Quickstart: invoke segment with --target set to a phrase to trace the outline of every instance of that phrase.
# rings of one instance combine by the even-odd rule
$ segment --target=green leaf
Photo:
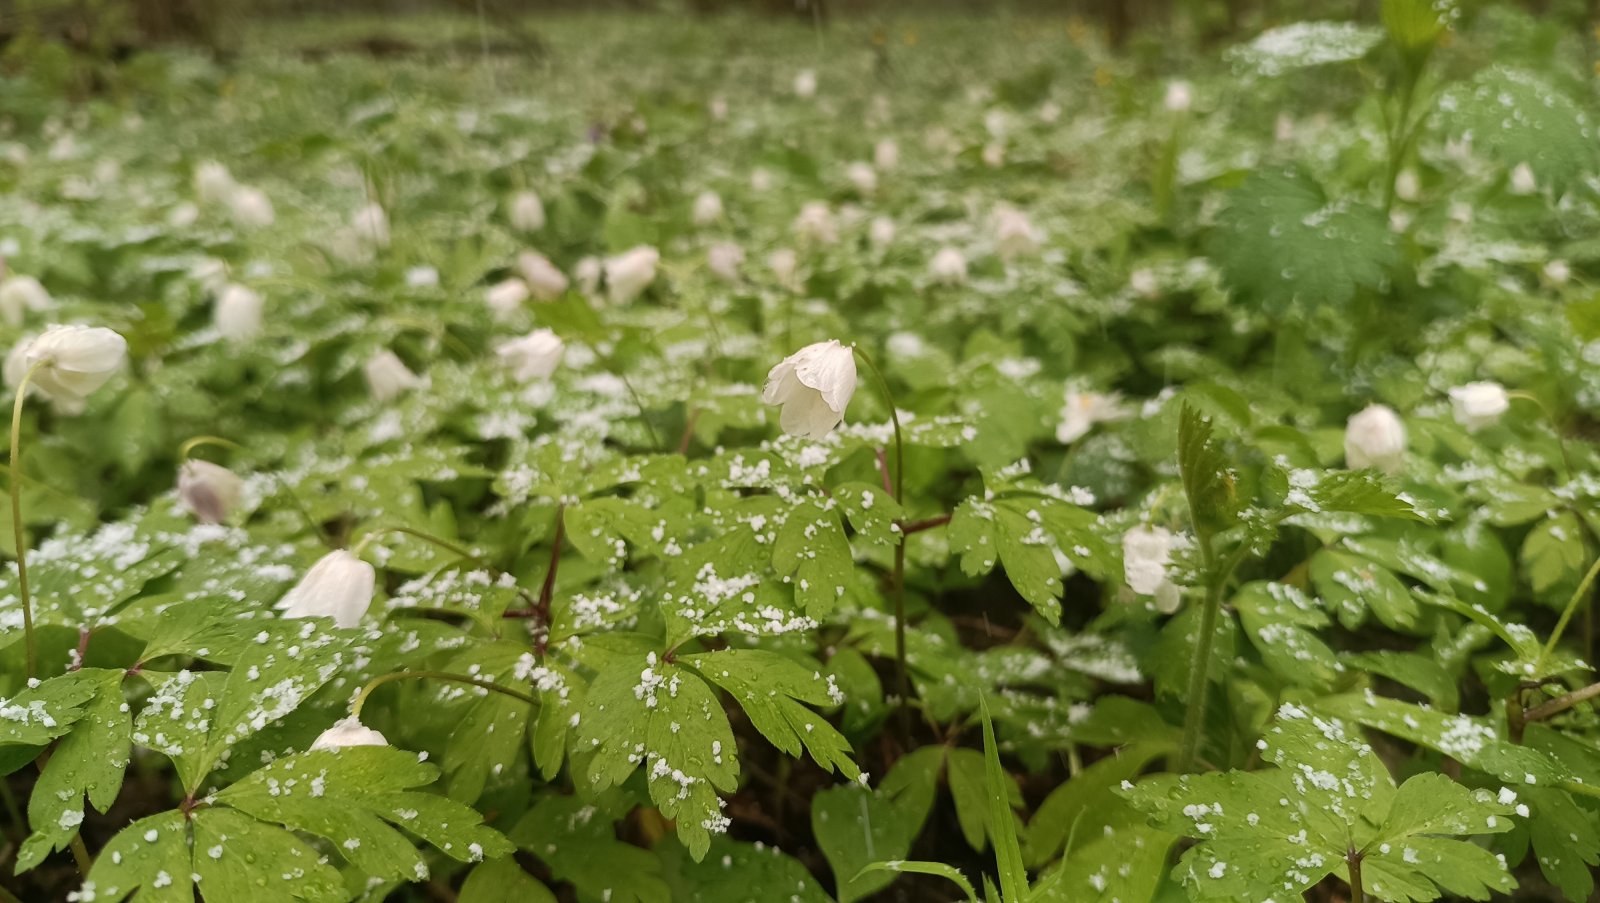
[[[61,675],[25,688],[9,699],[0,701],[0,746],[42,746],[70,731],[75,723],[87,714],[87,704],[100,693],[103,672],[77,671]]]
[[[1323,304],[1344,305],[1361,289],[1377,290],[1399,259],[1393,234],[1380,210],[1352,199],[1330,199],[1312,177],[1298,168],[1259,168],[1239,187],[1231,192],[1219,215],[1210,248],[1230,286],[1274,313],[1310,309]]]
[[[1335,653],[1313,631],[1328,625],[1329,620],[1316,599],[1288,584],[1265,581],[1253,581],[1240,588],[1232,600],[1246,634],[1268,667],[1279,677],[1293,685],[1314,687],[1325,691],[1331,689],[1339,678],[1342,668]]]
[[[206,808],[193,814],[193,874],[207,899],[255,903],[294,900],[310,903],[344,903],[348,896],[338,871],[323,862],[319,853],[288,831],[225,808]]]
[[[1454,678],[1432,658],[1414,653],[1383,650],[1371,652],[1343,654],[1340,659],[1350,667],[1383,676],[1425,694],[1436,709],[1448,713],[1456,711],[1459,706],[1459,692]]]
[[[926,747],[899,759],[875,792],[857,784],[840,785],[821,791],[812,797],[811,824],[814,836],[834,875],[839,903],[851,903],[886,887],[893,879],[881,874],[862,872],[866,865],[880,860],[904,858],[925,822],[933,800],[937,770],[943,758],[942,750]]]
[[[801,609],[814,618],[825,618],[838,607],[854,577],[854,558],[836,507],[811,501],[797,506],[779,528],[773,548],[773,566],[778,576],[793,586]]]
[[[121,830],[98,852],[94,864],[80,889],[93,891],[95,903],[117,903],[137,893],[138,903],[194,903],[194,893],[191,875],[196,871],[190,849],[189,825],[182,811],[170,811],[136,821]]]
[[[951,748],[946,755],[946,777],[954,804],[958,823],[965,840],[975,851],[984,851],[991,833],[990,821],[992,817],[986,782],[986,762],[981,751],[966,748]],[[1009,781],[1007,792],[1012,801],[1021,804],[1020,792],[1013,781]]]
[[[617,840],[613,823],[602,808],[575,796],[560,796],[543,798],[511,830],[510,837],[518,846],[540,857],[549,866],[553,879],[572,883],[584,898],[622,903],[663,903],[670,898],[670,890],[663,880],[660,860],[648,850]]]
[[[1600,162],[1594,123],[1587,109],[1542,76],[1527,70],[1497,65],[1481,71],[1469,81],[1449,89],[1438,103],[1437,120],[1454,136],[1470,133],[1473,148],[1508,169],[1524,163],[1529,166],[1540,188],[1552,188],[1559,192],[1595,171]]]
[[[1375,27],[1347,22],[1297,22],[1296,23],[1267,30],[1248,43],[1228,51],[1227,57],[1236,67],[1269,77],[1275,77],[1294,70],[1332,63],[1359,60],[1382,40],[1382,32]]]
[[[803,747],[820,766],[855,781],[861,773],[851,758],[849,744],[828,721],[803,705],[824,706],[841,704],[845,699],[819,668],[806,666],[778,653],[756,649],[728,649],[715,652],[681,656],[682,664],[697,669],[704,678],[730,693],[763,736],[787,755],[799,756]]]
[[[697,861],[670,835],[655,847],[655,852],[662,861],[665,880],[672,890],[671,900],[683,903],[721,903],[725,901],[782,901],[786,903],[833,903],[804,865],[775,846],[737,842],[723,837],[714,837],[707,856]]]
[[[1521,548],[1522,564],[1535,593],[1544,593],[1554,588],[1575,584],[1587,568],[1589,554],[1584,539],[1585,531],[1577,516],[1569,511],[1562,511],[1536,525],[1528,534]]]
[[[881,488],[860,482],[844,483],[834,488],[833,497],[848,518],[857,535],[870,544],[892,546],[900,541],[901,534],[896,523],[903,515],[903,511],[892,495]]]
[[[579,749],[595,752],[582,779],[593,792],[622,784],[641,765],[645,768],[650,796],[666,818],[676,819],[679,836],[697,859],[707,852],[712,834],[725,832],[728,823],[718,791],[733,792],[739,772],[736,741],[719,699],[695,671],[685,666],[663,662],[653,652],[608,666],[591,684],[583,700],[576,737]]]
[[[1201,416],[1198,410],[1185,403],[1180,413],[1178,433],[1178,467],[1181,480],[1195,520],[1194,527],[1202,542],[1209,542],[1209,537],[1235,520],[1237,504],[1233,486],[1233,477],[1226,458],[1213,440],[1211,421]]]
[[[1363,724],[1428,748],[1455,759],[1468,767],[1487,773],[1515,787],[1538,784],[1557,785],[1569,778],[1568,772],[1553,758],[1535,749],[1516,745],[1501,737],[1498,728],[1486,719],[1460,714],[1453,715],[1371,694],[1324,697],[1315,704],[1318,710]]]
[[[1028,826],[1024,851],[1026,861],[1035,867],[1040,866],[1064,852],[1070,854],[1073,846],[1102,837],[1116,810],[1124,805],[1116,792],[1122,783],[1138,776],[1150,762],[1165,751],[1161,746],[1136,743],[1090,765],[1051,792],[1037,808]]]
[[[966,896],[969,903],[978,903],[977,892],[964,875],[957,869],[949,865],[939,862],[911,860],[890,860],[871,863],[863,867],[862,872],[857,875],[881,871],[899,874],[908,873],[928,875],[944,878],[956,884]]]
[[[1170,851],[1179,838],[1172,834],[1139,824],[1118,824],[1091,835],[1056,869],[1039,881],[1028,903],[1152,903],[1167,874]]]
[[[463,884],[457,897],[458,903],[558,903],[555,894],[527,873],[510,857],[482,862],[474,867]]]
[[[184,670],[167,676],[154,686],[154,691],[134,721],[132,739],[137,744],[161,753],[173,760],[181,785],[188,793],[198,793],[213,761],[207,754],[211,718],[227,676],[224,672],[200,672]],[[147,671],[140,676],[153,681],[161,675]]]
[[[1309,563],[1310,576],[1318,594],[1348,629],[1360,626],[1369,611],[1388,627],[1398,629],[1414,627],[1421,609],[1404,584],[1388,569],[1371,561],[1331,549],[1324,549],[1314,554]]]
[[[1600,864],[1600,834],[1595,817],[1576,802],[1571,794],[1555,788],[1525,787],[1521,791],[1533,814],[1526,822],[1535,859],[1545,877],[1560,888],[1569,900],[1588,900],[1594,889],[1594,868]]]
[[[17,855],[17,873],[33,868],[53,851],[63,850],[78,831],[84,815],[85,796],[101,813],[109,810],[119,794],[129,759],[131,720],[122,690],[123,671],[103,669],[83,669],[84,680],[99,678],[96,693],[68,735],[55,746],[28,798],[28,820],[33,832],[22,845]]]
[[[1010,779],[1001,766],[992,723],[986,701],[980,705],[983,727],[986,794],[989,806],[988,829],[995,851],[1003,903],[1023,903],[1029,888],[1027,872],[1023,861],[1015,819],[1011,806]]]

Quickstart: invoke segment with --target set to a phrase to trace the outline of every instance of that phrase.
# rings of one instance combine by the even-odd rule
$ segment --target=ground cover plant
[[[474,19],[400,22],[413,54],[340,53],[342,30],[386,23],[268,23],[233,57],[161,50],[114,62],[38,40],[13,43],[0,97],[0,333],[13,405],[0,546],[0,771],[5,773],[0,899],[89,903],[424,901],[984,901],[1591,900],[1600,856],[1600,750],[1592,598],[1600,561],[1600,299],[1593,40],[1571,15],[1387,0],[1365,20],[1283,22],[1222,44],[1151,32],[1112,52],[1090,22],[1042,17],[879,19],[800,25],[749,18],[578,16],[537,22],[537,51],[498,52]],[[426,41],[465,28],[479,48]]]

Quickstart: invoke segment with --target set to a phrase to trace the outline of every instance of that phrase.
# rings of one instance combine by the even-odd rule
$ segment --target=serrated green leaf
[[[603,809],[576,797],[547,797],[530,810],[509,833],[512,840],[520,847],[540,857],[549,866],[553,879],[572,883],[585,898],[622,903],[666,903],[671,893],[661,876],[661,863],[651,852],[616,839],[613,824]]]
[[[836,771],[851,781],[860,777],[860,771],[851,758],[850,745],[829,722],[800,703],[818,706],[842,703],[843,698],[818,668],[809,668],[786,656],[759,649],[730,649],[681,657],[682,664],[696,669],[707,680],[730,693],[764,737],[787,755],[799,756],[803,748],[825,770]]]
[[[525,871],[510,857],[486,861],[475,866],[463,883],[457,898],[458,903],[558,903],[555,894]]]
[[[104,669],[83,669],[84,680],[99,679],[94,696],[84,708],[82,717],[73,724],[71,732],[54,747],[28,799],[28,822],[33,831],[17,853],[16,871],[20,873],[34,867],[52,852],[65,848],[83,821],[85,797],[101,812],[109,810],[119,794],[129,759],[131,720],[122,689],[122,671]]]

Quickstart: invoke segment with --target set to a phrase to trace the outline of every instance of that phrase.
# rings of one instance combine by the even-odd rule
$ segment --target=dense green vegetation
[[[0,899],[92,903],[424,901],[1160,901],[1590,899],[1600,855],[1600,728],[1592,592],[1599,554],[1600,175],[1591,35],[1510,7],[1388,0],[1370,21],[1287,23],[1229,46],[1145,33],[1113,53],[1092,23],[1029,17],[840,20],[817,28],[753,19],[579,16],[528,23],[537,43],[508,45],[477,19],[270,21],[232,58],[163,49],[112,62],[47,42],[12,47],[0,86],[0,341],[15,408],[0,547],[0,771],[6,772]]]

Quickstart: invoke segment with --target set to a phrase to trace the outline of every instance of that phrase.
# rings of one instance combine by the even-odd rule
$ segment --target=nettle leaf
[[[1359,60],[1372,50],[1383,39],[1384,31],[1376,27],[1347,22],[1300,22],[1267,30],[1250,42],[1228,51],[1227,57],[1237,68],[1270,77],[1275,77],[1294,70],[1332,63]]]
[[[346,860],[373,877],[413,881],[427,878],[428,870],[419,853],[395,827],[403,828],[456,860],[468,862],[507,855],[514,848],[501,834],[483,825],[481,816],[473,809],[446,797],[414,790],[437,780],[439,769],[419,761],[415,754],[389,747],[367,746],[299,754],[272,763],[216,794],[214,800],[258,819],[322,837]]]
[[[1589,552],[1585,541],[1586,531],[1577,516],[1569,511],[1562,511],[1536,525],[1527,535],[1521,549],[1521,562],[1535,593],[1544,593],[1558,586],[1575,584],[1588,565]]]
[[[643,656],[616,661],[603,668],[585,693],[576,730],[577,750],[594,752],[583,777],[592,791],[602,791],[620,784],[643,765],[651,798],[665,817],[676,820],[679,836],[697,859],[706,855],[712,835],[725,832],[729,823],[717,793],[736,790],[739,769],[736,742],[721,704],[710,687],[689,667],[661,661],[654,651]]]
[[[122,689],[123,671],[106,669],[83,669],[84,680],[94,682],[95,693],[68,734],[52,751],[28,799],[28,821],[33,832],[17,852],[17,873],[33,868],[51,853],[65,848],[83,821],[85,796],[101,813],[109,810],[119,794],[129,759],[131,719]]]
[[[1323,304],[1341,305],[1351,300],[1359,289],[1379,289],[1398,260],[1394,237],[1381,211],[1353,199],[1330,199],[1312,176],[1297,168],[1256,170],[1239,188],[1233,190],[1218,218],[1210,249],[1231,286],[1271,310],[1280,312]]]
[[[662,878],[662,863],[648,850],[617,840],[613,820],[597,805],[575,797],[561,796],[544,798],[519,821],[509,834],[514,843],[546,862],[554,879],[571,883],[584,898],[624,903],[665,903],[671,893]]]
[[[1199,410],[1185,403],[1180,412],[1178,435],[1178,467],[1184,490],[1198,523],[1193,525],[1198,535],[1206,537],[1231,524],[1236,518],[1238,501],[1234,491],[1233,478],[1227,459],[1214,441],[1211,421],[1200,414]]]
[[[1472,146],[1507,168],[1527,163],[1539,185],[1562,189],[1595,172],[1600,159],[1593,119],[1579,103],[1541,76],[1530,71],[1497,65],[1478,73],[1471,80],[1446,92],[1439,102],[1437,117],[1453,136],[1470,135]]]
[[[1384,900],[1435,900],[1445,893],[1486,900],[1490,890],[1508,891],[1516,885],[1501,861],[1484,849],[1454,837],[1511,830],[1516,795],[1511,791],[1470,790],[1434,773],[1414,777],[1397,790],[1381,761],[1339,718],[1323,718],[1287,703],[1259,746],[1277,770],[1156,777],[1125,791],[1125,796],[1158,827],[1202,840],[1182,856],[1177,872],[1195,900],[1254,899],[1265,888],[1297,895],[1335,871],[1345,878],[1348,859],[1360,856],[1364,888]]]
[[[803,705],[836,706],[845,702],[831,676],[783,655],[760,649],[727,649],[714,652],[681,656],[680,663],[697,669],[705,679],[731,693],[753,724],[773,745],[790,756],[800,756],[802,749],[827,771],[836,771],[852,781],[860,778],[860,771],[851,758],[849,742],[825,719]]]
[[[1288,508],[1309,513],[1344,513],[1427,522],[1430,518],[1417,510],[1410,499],[1391,490],[1380,473],[1371,470],[1319,472],[1307,469],[1291,469],[1285,475],[1288,486],[1284,504]]]
[[[1420,600],[1431,605],[1453,611],[1486,628],[1508,645],[1512,657],[1495,663],[1497,670],[1522,679],[1536,681],[1580,671],[1587,671],[1591,668],[1575,655],[1558,650],[1546,655],[1544,643],[1533,630],[1525,625],[1505,622],[1481,606],[1467,603],[1448,594],[1417,591],[1415,595]]]
[[[846,537],[838,509],[831,500],[809,500],[796,507],[778,529],[772,552],[774,569],[779,577],[794,587],[796,598],[806,615],[819,619],[825,618],[837,608],[847,589],[854,582],[855,566],[852,549]]]
[[[1356,628],[1364,622],[1369,611],[1392,630],[1415,627],[1421,608],[1407,588],[1391,571],[1374,562],[1332,549],[1325,549],[1316,553],[1309,562],[1310,575],[1317,592],[1346,628]]]

